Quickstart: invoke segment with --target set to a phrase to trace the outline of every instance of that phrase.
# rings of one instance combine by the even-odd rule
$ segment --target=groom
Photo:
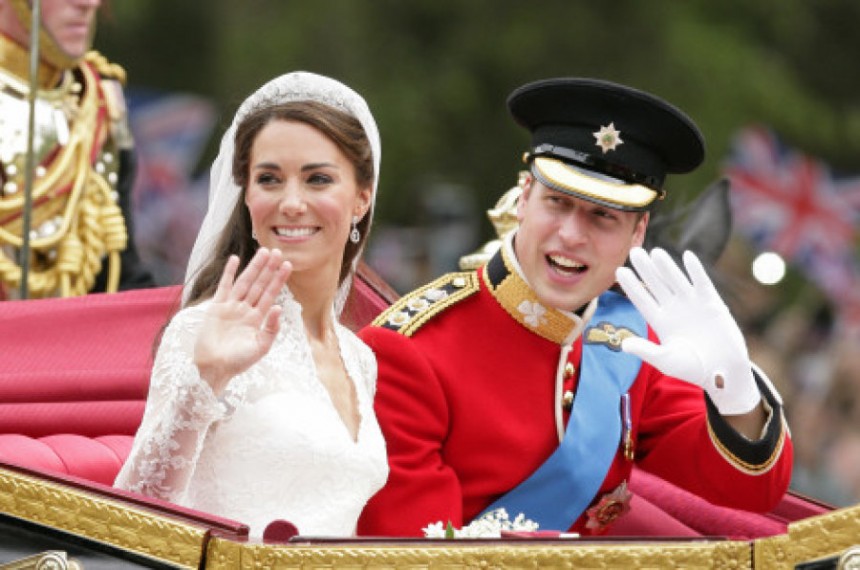
[[[447,275],[403,297],[360,334],[377,354],[379,369],[376,409],[389,448],[389,482],[369,503],[358,525],[360,535],[421,535],[424,527],[439,521],[459,527],[501,506],[513,520],[519,513],[548,530],[603,534],[628,506],[627,482],[634,464],[718,504],[758,511],[769,511],[787,491],[793,454],[779,398],[762,372],[750,362],[742,334],[696,258],[689,252],[684,256],[685,273],[663,252],[641,250],[651,207],[665,195],[665,175],[693,171],[704,159],[704,144],[698,128],[686,115],[658,97],[621,85],[592,79],[564,78],[534,82],[516,89],[507,101],[515,121],[532,133],[517,213],[519,228],[505,239],[499,252],[477,271]],[[622,267],[629,258],[636,272]]]

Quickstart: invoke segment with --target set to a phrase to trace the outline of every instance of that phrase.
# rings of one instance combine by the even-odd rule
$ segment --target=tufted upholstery
[[[3,357],[0,367],[0,461],[15,463],[40,470],[68,474],[107,484],[112,482],[129,451],[133,437],[142,416],[147,392],[153,342],[180,297],[178,286],[63,299],[47,299],[3,302],[0,306],[0,335]]]

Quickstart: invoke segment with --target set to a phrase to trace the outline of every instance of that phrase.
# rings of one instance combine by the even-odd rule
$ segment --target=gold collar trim
[[[15,76],[15,77],[29,87],[29,51],[7,37],[0,34],[0,68]],[[38,70],[38,86],[42,89],[49,89],[55,87],[60,81],[63,70],[52,65],[46,64],[44,60],[40,60]]]
[[[563,345],[570,344],[581,334],[585,321],[577,315],[546,306],[541,303],[530,286],[521,274],[515,258],[511,242],[513,236],[508,236],[499,250],[486,265],[482,274],[484,283],[499,304],[518,322],[530,331],[556,344]],[[593,312],[595,304],[591,303],[586,311],[586,317]]]

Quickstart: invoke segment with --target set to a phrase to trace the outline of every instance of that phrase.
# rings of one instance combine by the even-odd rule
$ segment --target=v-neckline
[[[313,373],[313,379],[325,396],[331,410],[334,414],[346,435],[353,445],[358,445],[364,424],[364,415],[362,411],[362,401],[355,376],[350,369],[344,354],[344,344],[337,326],[335,324],[334,331],[337,347],[337,353],[342,367],[351,388],[355,409],[358,418],[354,434],[343,415],[339,411],[329,390],[320,377],[316,360],[314,358],[313,349],[306,329],[302,325],[302,330],[305,337],[305,345],[308,350]]]
[[[333,314],[333,329],[337,345],[337,352],[342,366],[353,392],[358,420],[354,436],[349,426],[335,405],[334,400],[326,385],[322,382],[314,356],[309,335],[302,318],[303,307],[295,298],[290,288],[286,285],[277,299],[285,309],[282,313],[282,326],[291,326],[296,328],[301,336],[303,346],[312,376],[311,381],[321,392],[345,434],[353,445],[359,444],[365,423],[365,415],[362,411],[362,397],[359,390],[358,379],[354,373],[345,354],[345,345],[337,315]]]

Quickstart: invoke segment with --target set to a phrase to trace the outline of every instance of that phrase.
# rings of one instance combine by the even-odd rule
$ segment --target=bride
[[[366,501],[384,484],[388,471],[384,441],[372,409],[377,367],[372,352],[338,321],[370,225],[378,178],[381,145],[376,124],[364,100],[350,88],[330,78],[299,71],[271,80],[241,104],[211,170],[210,204],[189,261],[182,307],[165,328],[155,359],[146,409],[129,457],[116,480],[115,486],[249,524],[251,537],[259,538],[271,520],[289,520],[305,535],[347,536],[354,534],[356,521]]]

